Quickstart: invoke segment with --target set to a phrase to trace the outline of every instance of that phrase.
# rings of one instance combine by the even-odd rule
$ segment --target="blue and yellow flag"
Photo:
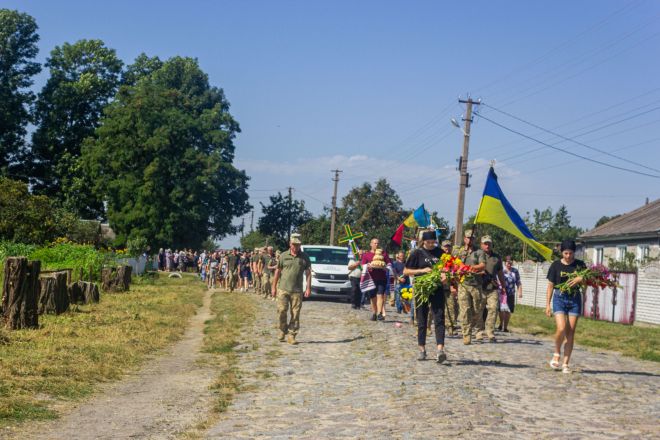
[[[429,213],[425,209],[424,204],[422,204],[405,219],[404,222],[405,226],[410,227],[428,227],[430,223],[430,217]]]
[[[540,254],[549,262],[552,258],[552,250],[543,245],[537,241],[521,218],[508,201],[504,195],[498,183],[496,174],[491,166],[487,179],[483,195],[474,223],[490,224],[500,228],[510,233],[529,245],[529,246]]]

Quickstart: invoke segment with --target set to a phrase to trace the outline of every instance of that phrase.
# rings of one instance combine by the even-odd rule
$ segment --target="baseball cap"
[[[290,237],[290,243],[295,244],[302,244],[301,237],[301,235],[297,233],[293,233]]]
[[[441,245],[443,247],[448,246],[452,246],[452,242],[449,240],[444,240]]]
[[[472,238],[473,236],[473,231],[470,229],[469,229],[464,232],[464,237],[468,238]]]
[[[492,243],[492,240],[490,236],[488,235],[483,235],[481,239],[481,243]]]

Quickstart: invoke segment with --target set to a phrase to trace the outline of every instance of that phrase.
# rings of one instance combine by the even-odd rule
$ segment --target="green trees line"
[[[27,183],[31,194],[22,194],[29,203],[48,203],[52,212],[66,212],[83,219],[108,219],[117,234],[116,245],[123,246],[130,240],[143,239],[155,246],[200,246],[208,237],[219,238],[237,232],[231,220],[249,211],[246,174],[234,167],[234,138],[240,131],[239,125],[229,112],[230,105],[222,89],[212,85],[196,59],[179,56],[164,60],[142,54],[126,66],[101,40],[87,39],[54,47],[43,67],[34,61],[38,51],[37,24],[32,16],[12,10],[0,9],[0,176]],[[33,77],[43,68],[48,69],[48,79],[38,95],[32,91]],[[42,236],[51,236],[57,227],[44,230]],[[0,239],[6,237],[0,229]]]

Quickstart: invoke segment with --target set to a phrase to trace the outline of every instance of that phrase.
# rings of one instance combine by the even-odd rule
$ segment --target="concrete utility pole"
[[[473,101],[469,96],[467,100],[459,99],[459,103],[466,103],[466,117],[462,120],[466,123],[463,130],[464,138],[463,142],[462,155],[459,159],[460,178],[459,183],[458,205],[457,212],[456,223],[455,246],[463,246],[463,224],[465,197],[466,188],[469,187],[469,175],[467,171],[470,134],[470,129],[472,121],[472,105],[479,105],[481,101]]]
[[[253,226],[254,218],[254,210],[252,210],[251,213],[250,228],[250,232],[254,232]]]
[[[241,226],[241,238],[243,238],[245,234],[244,235],[245,223],[245,219],[243,216]]]
[[[288,226],[287,241],[287,245],[290,241],[290,237],[292,232],[292,218],[293,214],[292,209],[292,195],[293,187],[288,187]]]
[[[334,179],[332,179],[334,182],[334,190],[332,200],[331,225],[330,236],[330,240],[329,244],[332,246],[334,243],[335,233],[336,213],[337,191],[338,187],[339,175],[342,171],[337,169],[331,171],[335,173]]]

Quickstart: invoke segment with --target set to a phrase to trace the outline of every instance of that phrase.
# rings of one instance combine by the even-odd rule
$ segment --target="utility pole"
[[[254,218],[254,210],[252,210],[251,213],[250,228],[250,232],[254,232],[253,226]]]
[[[337,191],[338,187],[339,175],[342,171],[337,169],[331,171],[335,173],[334,179],[332,179],[334,182],[334,188],[332,200],[331,224],[330,237],[330,243],[331,247],[334,243],[335,233],[336,213]]]
[[[288,187],[288,224],[287,241],[287,245],[290,241],[290,237],[292,232],[292,215],[293,217],[292,208],[292,195],[293,187]]]
[[[245,217],[242,218],[241,229],[241,238],[243,238],[245,234],[244,235],[245,221]]]
[[[464,138],[463,142],[462,155],[459,159],[459,167],[460,175],[459,186],[458,203],[456,223],[455,245],[460,247],[463,243],[463,223],[466,187],[469,187],[469,175],[467,171],[470,134],[470,129],[472,121],[472,105],[479,105],[481,101],[473,101],[469,96],[467,100],[463,100],[459,98],[459,103],[466,103],[466,117],[462,120],[466,123],[463,130]]]

